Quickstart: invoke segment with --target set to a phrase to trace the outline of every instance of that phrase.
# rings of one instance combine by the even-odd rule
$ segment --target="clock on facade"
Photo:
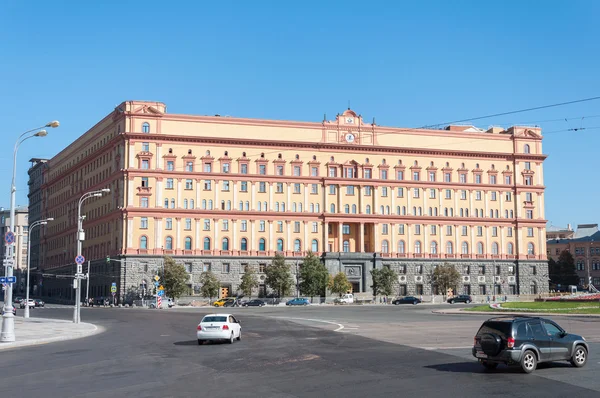
[[[355,138],[355,136],[351,133],[347,133],[345,136],[345,138],[346,142],[350,143],[354,142]]]

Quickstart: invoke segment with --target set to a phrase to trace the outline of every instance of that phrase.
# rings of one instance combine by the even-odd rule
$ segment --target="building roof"
[[[579,224],[572,238],[560,239],[548,239],[549,244],[550,243],[556,244],[560,243],[581,242],[587,242],[596,241],[600,242],[600,231],[598,228],[598,224]],[[552,226],[547,228],[547,231],[552,232],[558,232],[555,230],[551,230]]]
[[[561,227],[552,225],[548,225],[546,229],[547,232],[573,232],[571,231],[573,230],[568,227]]]

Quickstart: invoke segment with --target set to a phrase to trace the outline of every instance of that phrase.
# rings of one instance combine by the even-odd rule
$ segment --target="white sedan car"
[[[232,314],[210,314],[205,316],[197,327],[197,334],[198,344],[200,345],[209,340],[225,340],[232,345],[234,339],[241,340],[241,324]]]
[[[35,302],[33,299],[29,299],[26,303],[26,300],[21,301],[20,305],[20,308],[24,309],[27,304],[30,307],[28,308],[34,309],[35,307]]]

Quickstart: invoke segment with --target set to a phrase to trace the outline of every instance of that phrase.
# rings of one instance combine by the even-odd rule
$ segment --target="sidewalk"
[[[460,308],[455,308],[451,309],[446,309],[432,310],[432,313],[439,314],[450,314],[454,315],[458,314],[465,315],[487,315],[491,318],[493,317],[511,315],[534,316],[539,316],[543,317],[554,316],[577,317],[600,318],[600,314],[577,314],[563,313],[541,312],[510,311],[485,312],[487,311],[466,311]]]
[[[37,345],[86,337],[103,332],[104,328],[88,323],[75,324],[71,321],[40,318],[29,318],[15,317],[15,331],[16,341],[9,343],[0,343],[0,350],[20,347]]]

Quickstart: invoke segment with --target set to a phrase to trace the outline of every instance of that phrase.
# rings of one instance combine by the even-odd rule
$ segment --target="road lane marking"
[[[301,320],[313,322],[318,322],[330,324],[339,326],[338,327],[338,328],[334,330],[334,332],[338,332],[343,330],[345,326],[341,324],[336,322],[322,320],[314,319],[301,318],[289,317],[276,317],[279,319],[284,319]]]

